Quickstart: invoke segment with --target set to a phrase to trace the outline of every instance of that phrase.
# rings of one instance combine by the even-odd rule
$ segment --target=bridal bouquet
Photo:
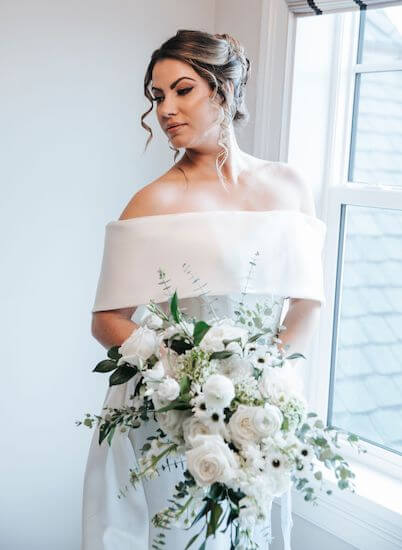
[[[220,529],[230,529],[231,548],[254,549],[253,531],[256,524],[264,524],[273,499],[288,490],[291,485],[304,494],[304,499],[315,503],[317,490],[325,488],[321,465],[334,471],[339,489],[354,489],[352,480],[355,476],[342,456],[337,452],[340,430],[326,427],[314,412],[310,411],[297,383],[292,360],[304,356],[297,353],[288,356],[278,347],[280,331],[287,329],[282,324],[274,335],[271,327],[264,327],[265,305],[259,303],[253,311],[240,302],[235,312],[236,319],[224,318],[211,322],[188,317],[179,308],[177,292],[170,298],[168,315],[152,301],[147,305],[148,312],[140,325],[121,346],[109,349],[106,359],[97,364],[94,372],[110,373],[109,386],[124,383],[134,377],[132,405],[119,409],[112,408],[103,416],[87,414],[82,424],[92,427],[95,421],[99,426],[99,445],[105,438],[110,446],[115,431],[136,428],[151,418],[155,418],[158,427],[142,448],[138,468],[130,470],[130,482],[135,487],[140,478],[158,478],[158,467],[167,456],[185,457],[186,468],[169,505],[152,518],[153,525],[162,530],[154,540],[154,548],[163,548],[163,530],[174,525],[189,528],[198,523],[202,526],[198,534],[189,539],[188,549],[203,532],[201,548],[205,548],[206,540]],[[361,451],[356,434],[349,434],[346,439]]]

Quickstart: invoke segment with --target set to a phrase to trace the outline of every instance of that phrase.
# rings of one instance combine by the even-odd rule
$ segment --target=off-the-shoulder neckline
[[[134,222],[151,221],[155,219],[178,217],[200,216],[221,214],[232,215],[256,214],[259,215],[276,215],[280,214],[297,215],[317,222],[325,225],[324,221],[318,218],[297,210],[283,209],[273,209],[269,210],[209,210],[185,212],[170,213],[141,216],[120,220],[112,220],[106,225],[118,224],[116,225],[129,224]]]

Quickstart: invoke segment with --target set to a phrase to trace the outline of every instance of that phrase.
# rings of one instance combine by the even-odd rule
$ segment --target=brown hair
[[[141,125],[150,134],[145,145],[144,153],[153,136],[152,130],[143,120],[153,109],[154,100],[149,87],[152,79],[152,73],[155,63],[159,60],[170,58],[179,60],[187,63],[203,78],[207,81],[210,87],[214,92],[211,101],[215,100],[217,93],[222,99],[223,119],[221,123],[221,134],[217,143],[224,148],[218,155],[216,161],[217,172],[221,180],[225,180],[220,170],[229,155],[225,140],[225,133],[231,122],[238,126],[244,126],[249,121],[249,114],[245,102],[245,88],[250,72],[250,62],[241,43],[229,34],[213,34],[196,30],[178,30],[175,36],[171,37],[153,52],[144,77],[144,93],[151,103],[150,109],[141,115]],[[233,82],[233,101],[229,106],[229,82]],[[170,147],[175,151],[174,160],[175,162],[180,150]],[[223,159],[219,165],[219,159],[222,155]]]

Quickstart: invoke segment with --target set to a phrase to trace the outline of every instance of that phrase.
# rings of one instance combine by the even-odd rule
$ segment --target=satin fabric
[[[240,292],[246,287],[249,294],[273,293],[277,295],[316,300],[325,303],[324,284],[321,257],[327,225],[319,219],[297,211],[272,210],[268,211],[240,211],[196,212],[148,216],[110,222],[106,225],[101,270],[92,312],[147,304],[151,298],[156,302],[163,302],[176,288],[179,298],[195,296],[204,291],[217,295]],[[168,289],[161,282],[158,269],[164,270],[170,285]]]

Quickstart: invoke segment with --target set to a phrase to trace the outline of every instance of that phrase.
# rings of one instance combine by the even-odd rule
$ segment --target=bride
[[[288,310],[283,323],[286,327],[278,342],[281,347],[287,343],[289,352],[306,352],[318,321],[320,305],[324,300],[320,259],[325,224],[315,217],[314,202],[310,187],[294,168],[283,162],[270,162],[256,158],[239,148],[233,126],[242,125],[249,119],[245,103],[245,87],[250,73],[250,63],[241,44],[228,34],[211,34],[199,31],[180,30],[153,53],[145,75],[144,91],[152,106],[141,118],[142,125],[150,134],[147,145],[152,137],[152,129],[143,121],[155,102],[158,121],[177,159],[180,147],[184,150],[182,157],[165,173],[134,194],[118,220],[107,223],[104,253],[93,312],[92,334],[106,349],[123,343],[135,331],[151,297],[164,308],[168,299],[158,287],[156,268],[160,265],[168,266],[168,274],[178,291],[180,307],[199,318],[208,318],[210,311],[195,289],[184,278],[182,271],[183,260],[189,260],[193,271],[211,286],[214,308],[220,314],[231,315],[235,296],[243,287],[250,253],[256,248],[263,251],[268,261],[256,284],[249,289],[253,302],[270,297],[273,312],[271,322],[276,330],[280,324],[284,299],[289,297]],[[140,487],[129,487],[129,470],[136,465],[140,449],[156,425],[151,421],[141,428],[114,435],[110,448],[105,441],[99,446],[97,430],[93,435],[84,478],[82,521],[82,550],[151,550],[157,529],[152,526],[151,517],[165,506],[183,472],[183,461],[167,461],[156,480],[144,480]],[[125,384],[109,387],[103,406],[120,406],[131,403],[132,380]],[[185,532],[176,528],[166,532],[165,550],[184,550],[192,535],[201,529],[197,526]],[[207,550],[230,550],[231,543],[228,531],[208,540]],[[291,520],[288,500],[282,500],[283,511],[287,508],[287,525],[282,524],[287,550],[289,546]],[[255,540],[265,549],[267,544],[261,533],[256,533]],[[116,497],[122,488],[128,488],[125,497]]]

